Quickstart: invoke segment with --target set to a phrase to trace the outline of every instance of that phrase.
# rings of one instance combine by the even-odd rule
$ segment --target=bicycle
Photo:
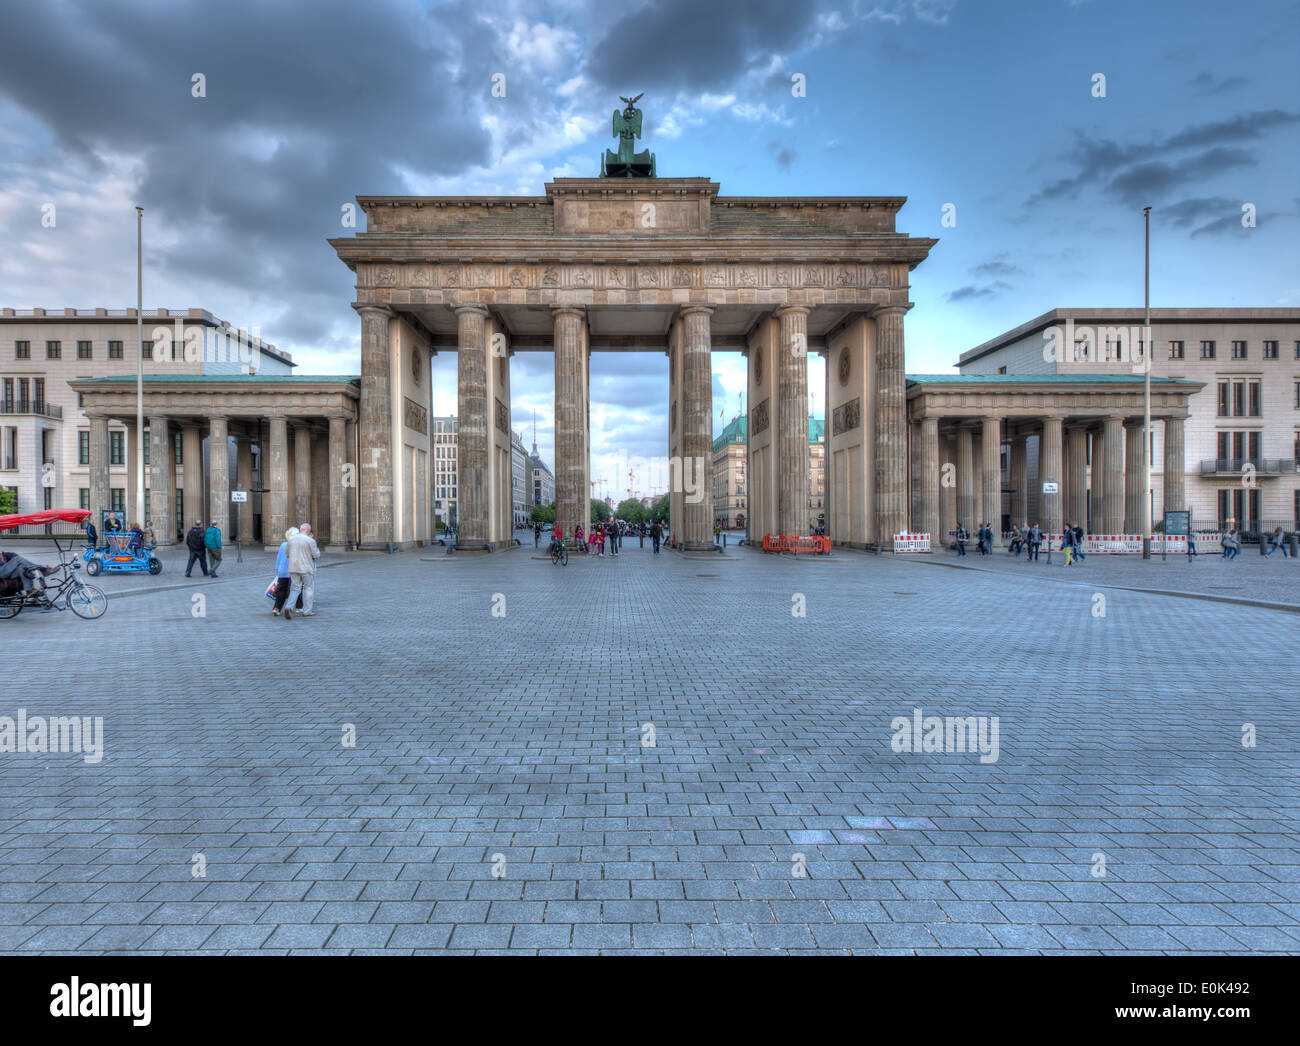
[[[568,559],[568,552],[562,542],[558,541],[553,541],[550,550],[550,557],[553,565],[567,565]]]
[[[59,548],[60,565],[53,575],[36,575],[36,587],[0,597],[0,621],[13,618],[26,608],[62,610],[67,609],[82,619],[97,619],[107,611],[107,597],[103,591],[94,586],[84,583],[76,573],[81,564],[75,560],[68,562],[64,549]]]

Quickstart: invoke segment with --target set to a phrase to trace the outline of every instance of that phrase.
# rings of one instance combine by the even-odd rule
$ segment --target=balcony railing
[[[1256,474],[1262,475],[1267,474],[1281,475],[1297,471],[1297,459],[1233,458],[1201,460],[1200,474],[1241,474],[1247,465],[1251,466]]]
[[[44,402],[36,403],[20,400],[10,402],[0,402],[0,414],[10,415],[31,414],[57,419],[63,419],[62,407]]]

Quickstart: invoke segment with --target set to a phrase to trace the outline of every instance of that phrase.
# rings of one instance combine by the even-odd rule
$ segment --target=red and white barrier
[[[893,537],[893,551],[897,553],[931,552],[931,538],[930,534],[899,533]]]

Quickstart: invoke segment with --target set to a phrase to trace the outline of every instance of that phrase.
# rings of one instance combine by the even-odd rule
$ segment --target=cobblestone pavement
[[[483,558],[413,553],[356,560],[321,573],[317,616],[288,622],[271,617],[259,575],[114,600],[101,621],[28,613],[0,625],[9,657],[0,714],[104,716],[105,757],[89,764],[80,753],[0,753],[0,951],[29,953],[220,952],[811,952],[1300,952],[1300,755],[1293,614],[1271,610],[1102,589],[1104,617],[1090,588],[876,557],[653,556],[630,541],[621,556],[554,567],[527,548]],[[998,760],[972,752],[895,752],[890,740],[918,707],[924,715],[998,717]]]
[[[1151,590],[1201,593],[1223,599],[1242,599],[1300,606],[1300,563],[1277,552],[1269,557],[1260,556],[1257,545],[1246,545],[1236,559],[1228,561],[1216,553],[1192,557],[1171,554],[1164,561],[1157,555],[1144,562],[1140,556],[1093,553],[1079,563],[1066,569],[1063,554],[1054,551],[1050,565],[1045,552],[1040,552],[1039,560],[1031,563],[1023,556],[1011,557],[1004,548],[982,557],[970,547],[965,558],[947,549],[919,559],[975,569],[995,570],[1017,574],[1036,574],[1078,584],[1107,585]]]

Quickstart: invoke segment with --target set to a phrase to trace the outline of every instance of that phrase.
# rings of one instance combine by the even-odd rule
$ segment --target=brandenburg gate
[[[632,100],[613,120],[621,151],[606,153],[604,177],[555,179],[541,196],[408,197],[361,196],[367,231],[329,242],[356,277],[354,306],[361,319],[361,391],[359,411],[359,537],[362,548],[409,544],[418,536],[403,525],[412,507],[428,503],[428,355],[449,349],[458,352],[458,550],[498,548],[510,543],[510,358],[519,351],[554,353],[556,521],[567,537],[588,520],[590,489],[589,357],[592,352],[663,352],[669,373],[668,458],[693,473],[688,498],[678,475],[672,485],[670,531],[685,550],[712,548],[712,351],[741,351],[748,361],[750,533],[808,533],[808,352],[828,356],[828,451],[837,503],[837,541],[890,547],[894,534],[908,530],[908,411],[904,363],[904,318],[909,308],[909,274],[937,241],[898,233],[895,219],[905,197],[728,197],[707,177],[655,177],[653,156],[629,149],[641,122]]]

